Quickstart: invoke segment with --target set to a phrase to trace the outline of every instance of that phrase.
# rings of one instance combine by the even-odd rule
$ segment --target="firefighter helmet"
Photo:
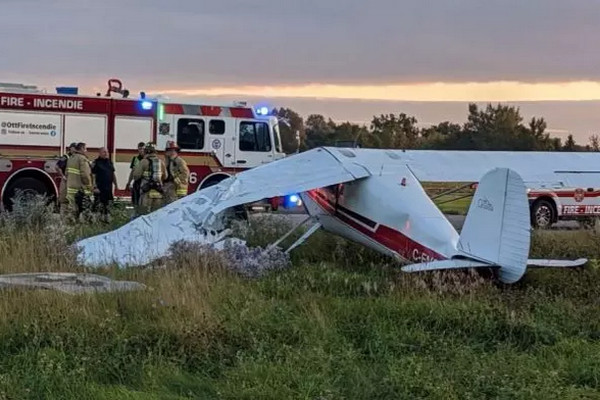
[[[172,150],[179,151],[180,149],[178,145],[177,145],[175,141],[168,141],[166,145],[166,151]]]
[[[144,148],[145,153],[149,154],[150,153],[155,153],[156,151],[156,147],[154,143],[150,142],[147,142]]]

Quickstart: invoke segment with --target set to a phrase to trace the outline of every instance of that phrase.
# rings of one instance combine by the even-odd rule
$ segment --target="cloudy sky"
[[[526,115],[544,115],[556,133],[574,132],[581,141],[597,130],[600,93],[600,1],[594,0],[359,0],[160,0],[0,0],[0,81],[20,81],[51,88],[58,84],[78,85],[90,91],[100,89],[108,77],[120,77],[130,89],[164,93],[172,98],[225,97],[267,99],[275,105],[293,106],[303,113],[320,112],[341,120],[364,121],[373,113],[411,111],[425,124],[445,119],[464,120],[467,101],[500,101],[518,104]]]

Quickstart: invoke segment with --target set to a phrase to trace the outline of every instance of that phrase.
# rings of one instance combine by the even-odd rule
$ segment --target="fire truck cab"
[[[214,184],[236,173],[283,157],[277,118],[271,115],[267,107],[254,108],[246,103],[236,103],[223,106],[211,104],[184,104],[147,99],[142,92],[138,99],[129,98],[129,93],[117,79],[111,79],[106,94],[93,96],[79,96],[77,88],[58,88],[56,93],[50,94],[31,86],[16,84],[0,84],[0,206],[10,209],[14,195],[19,190],[56,197],[61,177],[54,168],[70,142],[86,142],[90,160],[96,159],[97,150],[107,147],[115,166],[118,184],[115,196],[128,196],[125,187],[128,180],[132,160],[137,154],[137,143],[152,141],[163,151],[168,140],[176,141],[190,169],[189,193]]]
[[[157,145],[160,149],[164,149],[168,141],[175,141],[181,149],[180,154],[187,162],[190,169],[190,184],[195,191],[217,183],[238,171],[258,166],[284,157],[282,150],[277,118],[269,115],[270,111],[264,107],[253,109],[246,104],[238,102],[231,105],[221,106],[206,106],[190,104],[166,103],[158,103],[158,122]]]

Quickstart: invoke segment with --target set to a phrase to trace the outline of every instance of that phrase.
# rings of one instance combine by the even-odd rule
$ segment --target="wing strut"
[[[292,250],[297,247],[303,243],[314,233],[320,228],[321,228],[321,223],[317,222],[311,226],[301,237],[288,248],[285,252],[287,255]]]
[[[308,216],[299,224],[295,226],[275,242],[270,245],[269,244],[269,248],[273,248],[278,246],[282,242],[286,239],[293,233],[307,222],[313,218],[309,216]]]
[[[311,227],[285,251],[286,254],[303,243],[315,232],[321,227],[320,223],[315,221]],[[305,219],[299,224],[294,227],[275,242],[268,246],[268,248],[272,248],[276,247],[280,244],[293,233],[298,229],[304,225],[309,221],[315,219],[310,216]]]

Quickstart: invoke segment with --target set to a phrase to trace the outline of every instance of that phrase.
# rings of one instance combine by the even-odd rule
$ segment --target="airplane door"
[[[237,125],[238,134],[237,137],[237,143],[235,151],[235,166],[242,168],[250,168],[265,164],[273,160],[273,144],[271,140],[268,122],[237,119]]]

